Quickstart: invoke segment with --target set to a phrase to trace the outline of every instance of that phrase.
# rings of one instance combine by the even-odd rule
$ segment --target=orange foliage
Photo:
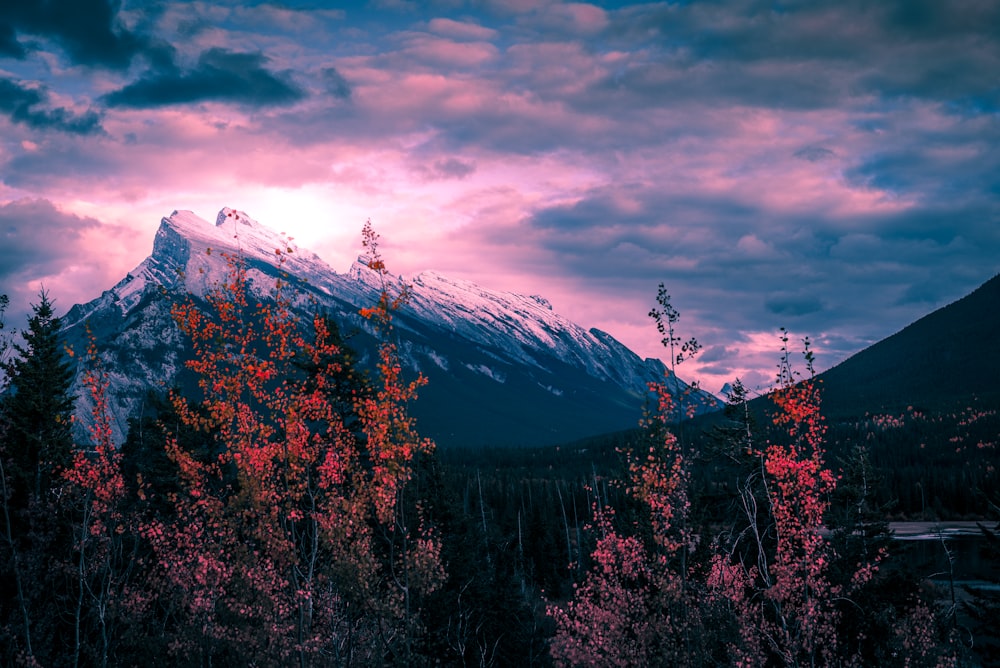
[[[173,499],[177,521],[151,520],[142,531],[153,546],[165,577],[186,608],[192,639],[175,650],[180,654],[211,653],[234,642],[247,654],[282,663],[295,655],[301,660],[344,646],[346,633],[352,646],[383,643],[385,618],[367,619],[367,631],[344,605],[353,599],[360,610],[390,610],[388,624],[409,623],[390,618],[403,608],[392,600],[434,590],[444,580],[438,543],[431,530],[413,529],[398,521],[396,507],[417,455],[432,452],[433,443],[418,436],[406,408],[424,379],[404,383],[395,347],[386,337],[380,349],[377,391],[353,397],[362,433],[350,432],[333,406],[338,350],[323,318],[314,316],[307,339],[280,279],[269,297],[252,298],[245,261],[227,254],[228,279],[207,294],[205,311],[192,301],[175,305],[172,313],[182,332],[190,338],[194,354],[186,366],[197,375],[201,398],[195,405],[175,394],[172,402],[184,425],[204,433],[214,455],[207,459],[170,441],[166,450],[178,469],[184,491]],[[402,564],[420,585],[404,592],[386,590],[387,572],[401,565],[381,563],[375,535],[379,525],[404,535],[409,543]],[[362,311],[388,334],[393,310],[403,303],[383,289],[376,307]],[[374,256],[372,269],[384,275],[370,224],[365,224],[365,240]],[[290,251],[278,249],[279,265]]]

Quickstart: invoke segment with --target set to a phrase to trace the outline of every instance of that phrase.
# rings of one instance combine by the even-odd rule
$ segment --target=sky
[[[808,335],[821,371],[971,291],[1000,271],[1000,4],[994,0],[860,0],[571,3],[545,0],[377,0],[372,3],[65,0],[0,2],[0,293],[9,294],[8,327],[19,327],[43,287],[62,312],[107,290],[149,254],[160,218],[187,208],[210,221],[226,205],[288,235],[344,272],[359,252],[361,225],[371,219],[390,270],[405,277],[430,269],[494,289],[545,295],[558,312],[579,324],[608,332],[643,356],[667,357],[648,314],[662,281],[679,313],[678,334],[697,338],[704,349],[677,372],[712,392],[737,377],[753,389],[773,382],[784,326],[795,348]]]

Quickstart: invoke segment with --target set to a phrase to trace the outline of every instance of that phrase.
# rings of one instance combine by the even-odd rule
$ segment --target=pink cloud
[[[522,19],[523,23],[542,31],[553,31],[559,33],[582,36],[591,35],[600,31],[607,27],[610,22],[606,11],[594,5],[582,3],[554,3],[545,6],[529,17]]]
[[[485,64],[496,59],[499,53],[497,48],[487,42],[459,42],[423,34],[415,34],[406,39],[405,46],[402,53],[409,59],[413,59],[422,64],[441,66],[448,68],[469,68]]]

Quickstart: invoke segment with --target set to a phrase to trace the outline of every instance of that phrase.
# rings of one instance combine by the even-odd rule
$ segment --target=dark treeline
[[[873,502],[885,510],[887,520],[976,520],[991,517],[989,492],[1000,489],[1000,468],[997,464],[1000,447],[1000,410],[974,398],[964,402],[934,408],[904,407],[892,413],[863,414],[857,418],[829,422],[827,460],[833,470],[845,468],[857,448],[862,446],[878,481]],[[634,449],[644,436],[638,428],[545,448],[448,449],[440,454],[444,462],[463,469],[497,471],[499,475],[559,479],[565,482],[584,481],[596,471],[603,476],[622,476],[622,450]],[[685,426],[690,442],[693,478],[691,484],[707,497],[712,487],[727,474],[725,416],[720,413],[701,416]],[[763,441],[780,437],[767,415],[774,409],[754,405],[752,418],[757,438]]]

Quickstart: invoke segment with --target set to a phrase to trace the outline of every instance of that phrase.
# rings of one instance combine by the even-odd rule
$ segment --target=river
[[[920,577],[938,582],[946,582],[953,578],[956,585],[962,584],[985,585],[992,589],[1000,587],[1000,562],[986,558],[981,548],[984,540],[975,521],[954,521],[950,522],[891,522],[890,527],[895,533],[896,539],[904,543],[904,560]],[[983,522],[990,529],[996,526],[994,522]]]

